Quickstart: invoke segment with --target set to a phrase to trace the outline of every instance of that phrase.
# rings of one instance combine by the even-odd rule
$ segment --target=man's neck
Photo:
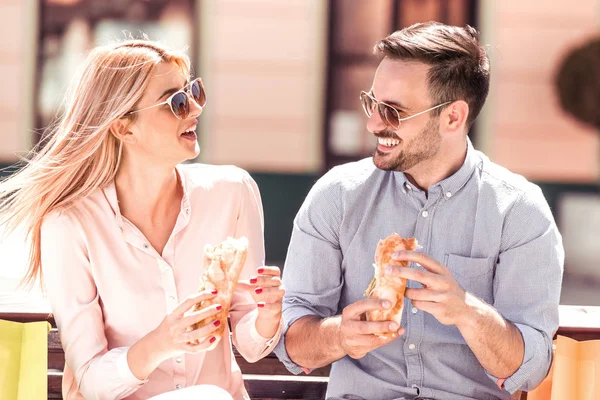
[[[467,150],[467,145],[466,140],[457,146],[450,148],[437,156],[436,159],[430,160],[424,163],[421,163],[410,170],[404,172],[408,180],[414,185],[427,193],[430,187],[451,176],[461,168],[465,161]]]

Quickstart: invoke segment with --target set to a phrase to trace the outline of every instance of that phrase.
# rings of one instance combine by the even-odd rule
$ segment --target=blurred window
[[[112,0],[108,1],[88,0],[40,0],[40,48],[37,65],[36,106],[35,124],[37,128],[46,127],[60,109],[66,87],[85,57],[87,51],[96,46],[127,39],[147,37],[177,49],[186,49],[191,59],[196,61],[195,46],[197,28],[194,20],[196,4],[195,0]]]

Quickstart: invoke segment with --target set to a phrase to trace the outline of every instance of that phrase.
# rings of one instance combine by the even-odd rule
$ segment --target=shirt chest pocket
[[[489,304],[493,304],[493,275],[495,260],[494,258],[477,258],[467,257],[455,254],[447,254],[445,258],[445,264],[449,269],[453,276],[461,287],[466,291],[480,298]]]

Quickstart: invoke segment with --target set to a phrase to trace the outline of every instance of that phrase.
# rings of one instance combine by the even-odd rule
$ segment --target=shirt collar
[[[116,192],[116,188],[115,184],[113,180],[109,185],[102,189],[105,197],[115,216],[115,218],[120,228],[122,228],[123,224],[123,218],[120,212],[120,209],[118,205],[118,201]]]
[[[467,136],[467,151],[465,159],[462,166],[454,174],[439,182],[439,184],[444,194],[448,197],[450,197],[461,189],[468,181],[472,175],[477,165],[481,164],[481,159],[473,147],[469,138]]]
[[[114,180],[102,190],[114,214],[116,221],[121,229],[123,226],[123,217],[120,211]],[[178,164],[176,171],[183,188],[183,195],[181,203],[181,211],[187,219],[191,213],[191,204],[189,200],[187,184],[184,173],[180,170],[180,166]]]
[[[436,186],[441,187],[442,192],[448,197],[450,197],[460,190],[467,182],[474,171],[476,166],[481,163],[481,159],[475,150],[469,138],[467,136],[467,151],[465,159],[462,166],[452,175],[439,182],[431,187],[430,191],[434,191]],[[394,174],[398,183],[400,183],[404,189],[414,189],[414,187],[408,180],[406,176],[403,172],[395,171]]]

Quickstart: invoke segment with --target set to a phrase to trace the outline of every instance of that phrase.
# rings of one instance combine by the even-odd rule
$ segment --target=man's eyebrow
[[[409,111],[412,109],[411,108],[402,104],[397,101],[386,100],[377,98],[373,90],[371,90],[371,94],[378,100],[384,103],[388,104],[404,111]]]

